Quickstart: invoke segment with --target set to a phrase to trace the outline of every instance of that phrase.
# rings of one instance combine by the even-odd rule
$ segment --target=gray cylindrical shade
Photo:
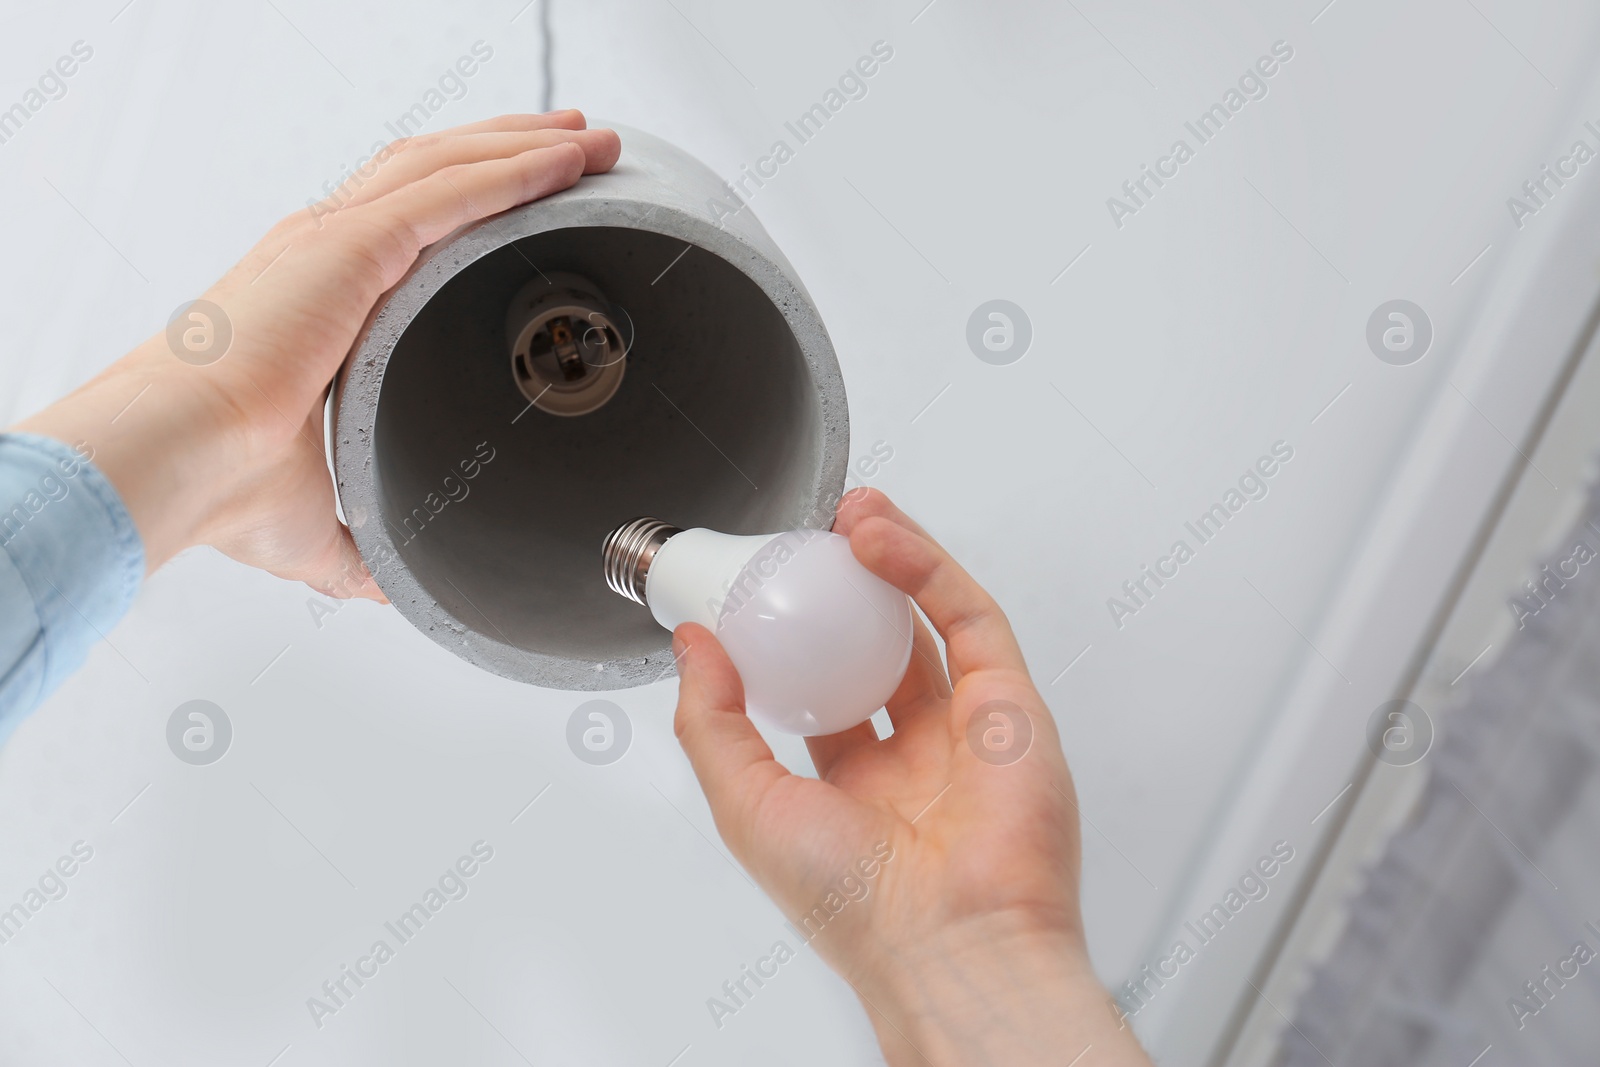
[[[612,172],[583,178],[574,188],[477,223],[431,248],[371,316],[337,384],[334,465],[342,505],[357,545],[396,608],[428,636],[470,662],[512,679],[563,689],[598,690],[644,684],[672,672],[669,638],[644,609],[612,593],[604,583],[600,549],[607,531],[640,514],[658,514],[679,525],[747,534],[829,524],[842,487],[848,446],[847,404],[835,353],[817,311],[789,263],[747,209],[714,223],[710,202],[732,200],[712,171],[659,138],[623,128],[621,160]],[[626,313],[634,334],[621,387],[607,405],[587,415],[563,418],[532,407],[513,379],[505,324],[508,304],[519,290],[546,271],[581,275]]]

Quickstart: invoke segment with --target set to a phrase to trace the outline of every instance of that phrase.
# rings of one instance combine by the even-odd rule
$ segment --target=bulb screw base
[[[607,586],[614,592],[641,605],[646,605],[646,582],[651,564],[661,546],[682,530],[652,517],[638,517],[620,526],[608,534],[601,548],[604,576]]]

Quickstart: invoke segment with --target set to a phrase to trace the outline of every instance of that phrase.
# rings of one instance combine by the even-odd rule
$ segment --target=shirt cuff
[[[21,720],[83,662],[89,650],[129,610],[144,575],[145,557],[141,538],[117,491],[83,453],[51,438],[28,434],[0,434],[0,743],[6,739]]]

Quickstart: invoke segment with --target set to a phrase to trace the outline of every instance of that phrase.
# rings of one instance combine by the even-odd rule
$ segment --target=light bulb
[[[895,691],[908,666],[912,642],[912,613],[909,598],[856,561],[845,536],[806,528],[777,534],[731,535],[704,529],[680,530],[656,519],[638,518],[616,529],[604,540],[603,557],[606,582],[612,590],[649,608],[657,622],[671,631],[684,622],[696,622],[713,631],[743,678],[748,713],[780,731],[811,736],[835,733],[869,719]]]

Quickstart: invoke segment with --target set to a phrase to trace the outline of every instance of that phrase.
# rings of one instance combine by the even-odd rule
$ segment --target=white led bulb
[[[604,547],[605,578],[613,591],[648,606],[657,622],[671,631],[684,622],[698,622],[714,632],[743,678],[748,711],[753,718],[790,734],[821,735],[839,732],[870,718],[894,692],[908,667],[913,633],[911,604],[905,595],[867,570],[852,554],[847,537],[814,529],[746,536],[725,534],[705,529],[679,530],[655,519],[637,519],[610,533]]]

